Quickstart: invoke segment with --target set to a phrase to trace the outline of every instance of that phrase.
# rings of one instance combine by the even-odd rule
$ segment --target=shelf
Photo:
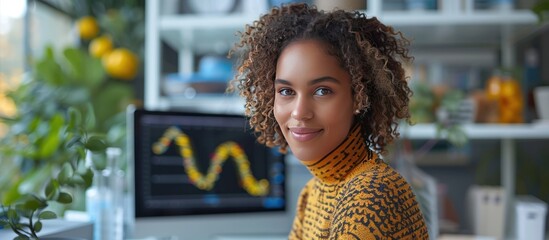
[[[543,123],[534,123],[532,124],[467,124],[462,126],[469,139],[549,139],[549,124]],[[401,138],[406,137],[412,139],[432,139],[437,137],[435,124],[417,124],[411,127],[405,126],[400,127]]]
[[[165,108],[166,109],[178,109],[201,112],[219,113],[236,114],[243,114],[245,102],[242,98],[235,96],[212,95],[208,96],[198,96],[194,98],[190,99],[183,96],[177,96],[163,97],[162,100],[167,102],[164,104],[160,104],[159,109]]]
[[[383,22],[403,32],[406,37],[412,40],[412,47],[440,45],[445,46],[466,45],[490,45],[499,46],[502,38],[502,27],[508,27],[514,36],[525,36],[533,30],[537,22],[535,15],[530,10],[516,10],[514,11],[478,11],[471,13],[452,14],[433,11],[417,12],[401,12],[395,11],[382,13],[376,16]],[[244,15],[240,14],[218,15],[200,15],[188,14],[186,15],[175,15],[161,16],[158,25],[162,38],[173,48],[178,50],[191,48],[196,52],[206,52],[214,48],[228,50],[238,39],[236,35],[237,31],[243,31],[246,24],[252,24],[260,15]]]
[[[535,16],[532,12],[525,10],[517,10],[508,12],[484,11],[478,11],[474,13],[466,14],[448,14],[437,12],[411,13],[405,12],[398,13],[394,12],[386,13],[379,16],[379,19],[386,24],[391,25],[396,29],[402,31],[405,36],[412,41],[412,48],[443,46],[443,47],[452,46],[492,46],[497,49],[501,44],[503,39],[508,37],[503,35],[508,31],[513,43],[530,33],[535,27],[537,20]]]
[[[236,35],[237,31],[243,31],[246,24],[250,24],[255,20],[259,18],[259,15],[244,15],[240,14],[222,15],[203,15],[188,14],[184,15],[177,15],[161,16],[158,25],[162,39],[175,50],[191,49],[196,53],[210,53],[212,49],[221,49],[217,51],[226,53],[238,39]]]
[[[465,25],[476,25],[480,26],[493,25],[509,25],[532,24],[537,22],[537,19],[531,11],[527,10],[499,11],[488,10],[484,11],[479,10],[471,13],[461,13],[457,14],[445,13],[434,11],[415,12],[405,11],[392,11],[381,14],[377,17],[384,23],[397,26],[438,26]]]

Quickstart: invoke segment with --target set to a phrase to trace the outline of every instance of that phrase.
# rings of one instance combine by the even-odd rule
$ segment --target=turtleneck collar
[[[360,163],[368,159],[369,150],[361,133],[361,128],[359,124],[355,124],[351,129],[349,134],[343,142],[331,152],[321,159],[317,161],[312,161],[302,162],[314,176],[322,182],[331,183],[338,182],[341,180]]]

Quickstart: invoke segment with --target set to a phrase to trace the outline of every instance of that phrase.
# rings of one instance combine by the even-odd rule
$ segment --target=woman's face
[[[302,161],[308,161],[317,160],[325,156],[338,146],[347,136],[353,122],[354,106],[351,88],[351,78],[347,71],[341,67],[336,57],[328,54],[326,45],[316,40],[300,40],[290,44],[283,50],[278,59],[276,68],[274,112],[275,117],[290,148],[294,155]]]

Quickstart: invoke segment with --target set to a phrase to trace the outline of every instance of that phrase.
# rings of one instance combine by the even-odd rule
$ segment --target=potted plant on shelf
[[[3,168],[0,180],[0,203],[4,218],[0,218],[0,225],[13,230],[17,235],[16,239],[37,239],[42,228],[42,220],[55,218],[63,212],[62,206],[72,203],[75,190],[88,188],[92,184],[93,173],[84,160],[87,151],[100,152],[106,150],[105,136],[93,133],[96,124],[94,111],[89,99],[89,86],[99,83],[104,76],[100,61],[92,58],[78,49],[66,48],[63,53],[64,61],[57,61],[50,47],[45,52],[44,57],[36,62],[32,75],[26,75],[17,89],[8,94],[18,110],[14,116],[2,116],[1,121],[9,126],[9,130],[0,140],[0,164]],[[56,203],[62,204],[55,209]]]
[[[540,23],[542,23],[549,19],[549,0],[539,0],[533,5],[531,9],[536,16],[537,16],[539,24]]]

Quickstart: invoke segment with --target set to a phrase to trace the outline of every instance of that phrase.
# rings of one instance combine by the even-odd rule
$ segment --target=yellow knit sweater
[[[428,239],[428,232],[421,211],[410,186],[401,175],[369,151],[361,134],[359,126],[355,126],[345,141],[333,151],[321,160],[312,162],[303,162],[314,176],[306,185],[299,196],[296,214],[289,239]]]

